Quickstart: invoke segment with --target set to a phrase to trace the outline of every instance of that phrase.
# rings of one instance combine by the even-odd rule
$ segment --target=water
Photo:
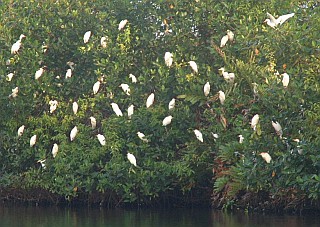
[[[259,214],[247,215],[243,213],[233,214],[207,209],[174,209],[164,210],[146,209],[138,210],[108,209],[70,208],[48,207],[25,207],[21,206],[15,207],[0,206],[0,226],[39,227],[47,227],[51,226],[66,227],[86,227],[101,226],[124,227],[132,227],[136,226],[145,227],[203,227],[213,226],[216,227],[272,227],[277,226],[286,227],[296,227],[305,226],[312,227],[320,226],[320,216],[299,216],[277,215],[265,215]]]

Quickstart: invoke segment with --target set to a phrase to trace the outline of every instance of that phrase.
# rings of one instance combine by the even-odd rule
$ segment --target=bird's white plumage
[[[19,137],[22,136],[25,128],[25,125],[23,125],[18,128],[18,132],[17,133]]]
[[[225,35],[221,38],[220,45],[221,48],[225,46],[228,41],[229,40],[228,35]]]
[[[264,152],[260,153],[260,154],[264,160],[268,163],[272,162],[271,161],[271,157],[270,154],[266,152]]]
[[[101,134],[97,134],[98,141],[99,141],[102,146],[105,146],[106,145],[106,141],[105,136]]]
[[[125,94],[129,96],[130,96],[130,88],[128,84],[121,84],[120,86]]]
[[[13,90],[12,88],[12,93],[8,96],[13,98],[17,97],[19,90],[18,86],[17,88],[16,86]]]
[[[259,122],[259,114],[255,114],[251,120],[251,129],[252,127],[255,131],[256,129],[256,127]]]
[[[175,101],[176,101],[174,97],[169,103],[168,106],[169,111],[170,110],[174,108],[175,106]]]
[[[133,74],[129,74],[129,78],[130,78],[132,83],[137,83],[137,79]]]
[[[95,129],[97,124],[96,117],[95,119],[92,115],[90,118],[90,121],[92,129]]]
[[[91,31],[87,31],[84,35],[83,37],[83,41],[84,43],[88,43],[91,36]]]
[[[58,145],[55,143],[54,142],[52,149],[51,154],[52,152],[53,158],[55,158],[58,152]]]
[[[283,73],[282,76],[283,76],[282,83],[284,88],[286,88],[288,85],[290,80],[290,76],[286,73]]]
[[[66,80],[67,79],[72,77],[72,69],[67,69],[65,76]]]
[[[137,132],[138,137],[144,142],[148,142],[148,139],[145,138],[145,134],[141,133],[142,132]]]
[[[98,93],[100,86],[101,82],[100,81],[96,81],[98,82],[94,82],[96,83],[94,84],[92,90],[93,88],[93,93],[94,95]]]
[[[118,28],[119,31],[123,29],[127,23],[129,21],[126,19],[124,20],[123,20],[119,23]]]
[[[132,115],[133,115],[134,110],[134,106],[132,103],[128,108],[127,113],[128,113],[128,117],[130,120]]]
[[[278,136],[279,135],[280,138],[282,138],[282,134],[283,134],[282,128],[279,122],[275,121],[276,122],[272,121],[272,125],[276,132]]]
[[[203,92],[204,90],[204,95],[207,96],[209,95],[210,91],[210,83],[208,82],[204,85]]]
[[[100,41],[100,45],[104,48],[108,47],[107,46],[107,42],[108,38],[106,37],[101,37]]]
[[[41,68],[37,70],[35,74],[35,79],[37,80],[42,76],[44,72],[44,68]]]
[[[127,153],[127,158],[132,165],[137,166],[136,161],[136,159],[134,155],[130,153]]]
[[[274,16],[269,13],[267,13],[267,15],[269,18],[264,21],[271,27],[274,28],[278,26],[279,25],[281,25],[287,20],[295,15],[296,14],[292,13],[280,16],[279,16],[276,20]]]
[[[52,113],[57,109],[58,101],[56,100],[50,100],[49,103],[50,109],[50,113]]]
[[[223,105],[225,101],[225,93],[224,92],[220,90],[218,93],[219,93],[219,99],[221,104]]]
[[[239,134],[241,135],[238,135],[239,139],[239,143],[243,143],[244,139],[243,135]]]
[[[33,135],[30,139],[30,147],[32,147],[36,144],[37,136],[38,135]]]
[[[162,122],[162,125],[165,126],[169,125],[171,122],[173,117],[170,115],[166,117],[165,117]]]
[[[12,45],[11,50],[11,54],[16,54],[18,53],[20,48],[21,48],[22,43],[22,39],[27,37],[23,34],[21,34],[19,38],[19,40],[18,40]]]
[[[7,73],[6,80],[10,82],[12,79],[14,75],[13,73],[9,73],[8,75]]]
[[[72,142],[75,138],[78,132],[77,126],[73,126],[75,127],[71,130],[70,135],[70,139]]]
[[[73,102],[72,107],[73,113],[76,115],[78,111],[78,109],[79,107],[77,102]]]
[[[198,72],[198,67],[195,61],[190,61],[188,62],[193,71],[197,74]]]
[[[173,54],[169,52],[166,52],[164,58],[166,66],[171,67],[171,66],[173,62]]]
[[[121,116],[123,116],[122,112],[119,107],[118,104],[114,103],[111,103],[112,108],[115,113],[118,117]]]
[[[227,30],[228,41],[229,40],[231,42],[233,42],[234,38],[234,34],[231,30]]]
[[[201,132],[199,130],[195,129],[194,132],[195,135],[197,139],[201,142],[203,142],[203,136]]]
[[[146,107],[148,108],[153,104],[155,96],[154,93],[151,93],[148,97],[146,103]]]

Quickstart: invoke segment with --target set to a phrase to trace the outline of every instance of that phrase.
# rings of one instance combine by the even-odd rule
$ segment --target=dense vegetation
[[[317,1],[255,1],[175,0],[139,1],[20,1],[14,2],[7,0],[0,5],[1,18],[0,27],[0,117],[0,191],[3,196],[14,196],[15,191],[31,193],[36,199],[44,190],[56,202],[80,199],[116,204],[131,203],[148,204],[161,199],[178,199],[183,201],[209,203],[211,195],[215,207],[240,205],[239,196],[263,194],[258,200],[267,201],[271,198],[283,198],[289,202],[293,200],[301,204],[308,199],[314,203],[320,198],[320,126],[320,79],[319,55],[320,47],[320,13]],[[277,16],[295,12],[293,17],[274,29],[266,24],[267,12]],[[226,35],[228,29],[234,33],[234,40],[229,40],[224,47],[220,47],[220,39]],[[21,39],[21,48],[15,53],[11,53],[11,48],[21,34],[27,36]],[[235,74],[234,80],[222,77],[220,67]],[[110,103],[117,103],[124,116],[116,116]],[[147,109],[145,102],[152,92],[155,96],[153,104]],[[127,152],[136,156],[137,166],[132,165],[127,158]],[[172,66],[164,61],[165,52],[172,52]],[[289,74],[290,81],[287,87],[282,86],[283,73]],[[260,116],[256,127],[251,128],[251,120],[256,113]],[[70,132],[76,125],[78,130],[74,140],[70,141]],[[248,209],[253,200],[242,198],[242,205]],[[123,91],[119,84],[127,84],[130,88],[130,96]],[[163,118],[173,116],[171,124],[162,126]],[[204,96],[204,86],[208,81],[211,86],[208,96]],[[86,31],[92,31],[89,41],[85,44],[83,38]],[[97,138],[98,134],[104,135],[106,143],[103,147]],[[49,102],[57,100],[56,110],[50,111]],[[93,86],[97,81],[101,83],[97,93],[93,94]],[[134,114],[129,118],[127,108],[134,104]],[[197,139],[194,129],[202,132],[203,142]],[[194,61],[198,68],[198,73],[191,68],[189,61]],[[260,154],[268,153],[271,157],[269,164]],[[272,126],[272,121],[281,124],[281,132]],[[137,132],[144,132],[147,143],[138,137]],[[225,92],[225,102],[220,102],[219,91]],[[35,72],[41,68],[45,71],[35,80]],[[94,129],[91,124],[90,117],[94,117],[98,123]],[[52,148],[55,143],[58,147],[58,153],[53,157]],[[127,23],[122,29],[118,28],[120,21],[127,19]],[[21,125],[26,126],[21,136],[16,132]],[[30,146],[30,137],[37,135],[35,144]],[[169,110],[168,104],[175,97],[175,106]],[[79,105],[77,113],[73,112],[73,102]],[[136,77],[138,83],[133,83],[130,73]],[[239,135],[243,136],[243,142],[239,143]],[[66,77],[67,70],[71,72],[71,77]],[[13,91],[18,86],[18,94]],[[102,36],[106,40],[101,44]]]

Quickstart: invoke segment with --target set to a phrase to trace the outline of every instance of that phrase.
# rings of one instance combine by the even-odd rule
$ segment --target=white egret
[[[138,137],[144,142],[148,142],[148,139],[146,139],[144,134],[140,132],[137,132]]]
[[[46,163],[45,165],[46,159],[41,159],[43,160],[38,160],[37,163],[40,163],[42,168],[45,169],[46,167]]]
[[[52,113],[56,110],[58,103],[56,100],[51,100],[49,101],[50,109],[50,113]]]
[[[87,31],[84,35],[83,37],[83,41],[84,43],[88,43],[91,36],[91,31]]]
[[[208,82],[204,85],[203,92],[204,90],[204,95],[207,96],[209,95],[210,91],[210,83]]]
[[[127,23],[129,21],[126,19],[124,20],[123,20],[119,23],[118,28],[119,31],[123,29]]]
[[[136,159],[134,155],[130,153],[127,153],[127,158],[132,165],[137,166],[136,161]]]
[[[13,98],[17,97],[19,90],[18,86],[17,88],[16,86],[13,90],[12,88],[12,93],[8,96]]]
[[[132,115],[133,115],[134,110],[134,106],[132,103],[128,108],[127,113],[128,113],[128,117],[130,120]]]
[[[280,138],[282,138],[283,133],[282,128],[279,122],[275,121],[276,122],[272,121],[272,125],[276,132],[278,136],[279,135]]]
[[[146,103],[146,107],[148,108],[153,104],[155,96],[154,97],[154,93],[151,93],[148,97]]]
[[[30,147],[32,147],[36,144],[37,136],[38,135],[33,135],[30,139]]]
[[[11,54],[17,54],[19,50],[21,47],[22,43],[22,39],[27,37],[23,34],[21,34],[18,41],[17,41],[12,45],[11,50]]]
[[[219,93],[219,99],[221,104],[223,105],[225,101],[225,93],[224,92],[220,90],[218,93]]]
[[[165,126],[169,125],[171,122],[173,117],[170,115],[166,117],[165,117],[162,122],[162,125]]]
[[[195,61],[190,61],[188,62],[193,71],[197,74],[198,73],[198,69],[197,65]]]
[[[238,135],[239,139],[239,143],[243,143],[244,139],[243,135],[239,134],[241,135]]]
[[[211,132],[211,133],[213,137],[215,142],[219,137],[220,136],[216,133]]]
[[[90,121],[92,129],[95,129],[97,124],[96,117],[95,119],[92,115],[90,118]]]
[[[126,93],[126,95],[130,96],[130,88],[128,84],[122,84],[118,87],[121,87],[124,93]]]
[[[55,143],[54,142],[52,149],[51,154],[52,152],[53,158],[55,158],[58,152],[58,145]]]
[[[70,135],[70,139],[72,142],[75,138],[78,132],[77,126],[73,126],[75,127],[71,130]]]
[[[225,35],[221,38],[220,45],[221,48],[225,46],[229,39],[228,35]]]
[[[195,129],[194,132],[195,135],[197,139],[201,142],[203,142],[203,138],[202,134],[199,130]]]
[[[169,102],[168,107],[169,111],[170,110],[174,108],[175,106],[175,98],[174,98]]]
[[[261,155],[264,160],[268,163],[270,163],[271,159],[271,158],[270,154],[266,152],[263,152],[258,155]]]
[[[166,52],[164,58],[166,66],[171,67],[171,66],[173,62],[173,54],[169,52]]]
[[[274,28],[278,26],[279,25],[281,25],[287,20],[295,15],[296,14],[292,13],[280,16],[279,16],[276,20],[274,16],[269,13],[267,13],[267,16],[270,17],[263,22],[266,22],[270,27]]]
[[[107,46],[107,42],[108,38],[106,37],[102,37],[100,40],[100,45],[104,48],[108,47]]]
[[[35,79],[37,80],[43,75],[44,71],[45,71],[43,67],[42,67],[36,71],[35,75]]]
[[[98,93],[100,86],[101,82],[100,81],[96,81],[98,82],[94,82],[96,83],[94,84],[92,90],[93,88],[93,93],[94,95]]]
[[[10,82],[12,79],[14,75],[13,73],[9,73],[8,75],[7,73],[6,80]]]
[[[25,125],[21,125],[23,126],[20,126],[17,133],[19,137],[22,136],[25,128]]]
[[[72,76],[72,69],[67,69],[65,76],[65,79],[71,78]]]
[[[118,117],[121,116],[123,116],[122,112],[119,107],[118,104],[114,103],[111,103],[112,108],[115,113]]]
[[[137,83],[137,79],[133,74],[129,74],[129,78],[130,78],[132,83]]]
[[[233,42],[234,38],[234,33],[232,31],[228,30],[227,31],[228,40],[231,42]]]
[[[100,134],[97,134],[97,137],[99,141],[102,146],[105,146],[106,144],[105,136]]]
[[[286,73],[282,74],[283,76],[282,83],[284,88],[288,88],[287,87],[289,83],[290,78],[288,74]]]
[[[255,132],[256,128],[256,127],[259,122],[259,115],[257,114],[255,114],[251,120],[251,129],[252,127]]]
[[[77,102],[73,102],[72,107],[73,113],[76,115],[78,111],[78,109],[79,107]]]
[[[221,75],[223,76],[225,81],[229,82],[233,82],[235,78],[235,74],[234,73],[230,73],[225,71],[224,67],[223,67],[218,70],[220,75]]]

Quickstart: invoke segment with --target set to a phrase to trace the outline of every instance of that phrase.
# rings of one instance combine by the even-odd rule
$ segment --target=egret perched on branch
[[[30,139],[30,147],[32,147],[36,144],[37,136],[38,135],[33,135]]]
[[[58,103],[56,100],[51,100],[49,101],[50,109],[50,113],[52,113],[56,110]]]
[[[134,106],[132,103],[128,108],[127,112],[129,120],[130,119],[131,119],[132,114],[133,115],[134,110]]]
[[[220,90],[218,93],[219,93],[219,99],[221,104],[223,105],[225,101],[225,93],[224,92]]]
[[[130,96],[130,88],[128,84],[122,84],[118,87],[121,87],[124,93],[126,93],[126,95]]]
[[[164,58],[166,66],[171,67],[171,66],[173,62],[173,54],[169,52],[166,52]]]
[[[72,142],[75,138],[78,132],[77,126],[73,126],[75,127],[71,130],[70,135],[70,139]]]
[[[65,79],[71,78],[72,76],[72,69],[67,69],[65,76]]]
[[[133,74],[129,74],[129,78],[130,78],[132,83],[137,83],[137,79]]]
[[[9,73],[8,75],[7,73],[6,80],[10,82],[12,79],[14,75],[13,73]]]
[[[23,126],[20,126],[17,133],[19,137],[22,136],[25,128],[25,125],[21,125]]]
[[[210,83],[208,82],[204,85],[203,92],[204,90],[204,95],[207,96],[209,95],[210,91]]]
[[[225,35],[221,38],[220,45],[221,48],[225,46],[229,38],[228,39],[228,35]]]
[[[44,71],[45,71],[43,67],[42,67],[36,71],[35,75],[35,79],[37,80],[43,75]]]
[[[287,87],[289,83],[290,78],[288,74],[286,73],[282,74],[283,76],[282,83],[284,88],[288,88]]]
[[[100,41],[100,45],[104,48],[108,47],[107,46],[107,42],[108,38],[106,37],[102,37]]]
[[[260,154],[264,160],[268,163],[270,163],[271,159],[271,155],[270,157],[269,153],[265,152],[264,152],[260,153]]]
[[[170,115],[166,117],[165,117],[162,122],[162,125],[165,126],[169,125],[171,122],[173,117]]]
[[[251,122],[251,129],[252,127],[255,132],[256,128],[256,127],[259,122],[259,115],[257,114],[255,114],[252,119]]]
[[[278,136],[279,135],[280,138],[282,138],[283,133],[282,128],[280,124],[280,122],[279,124],[276,120],[275,122],[273,121],[272,120],[272,125],[276,132]]]
[[[98,93],[100,86],[101,82],[99,81],[97,81],[93,86],[92,90],[93,88],[93,93],[94,95]]]
[[[105,146],[106,144],[105,136],[100,134],[97,134],[97,137],[99,141],[102,146]]]
[[[234,82],[235,76],[235,74],[233,73],[229,73],[225,71],[224,67],[223,67],[219,69],[219,74],[223,76],[225,81],[230,82]]]
[[[280,16],[279,16],[276,20],[274,16],[267,12],[267,16],[270,17],[263,22],[266,22],[270,27],[274,28],[278,26],[279,25],[281,25],[287,20],[295,15],[296,14],[292,13]]]
[[[136,161],[136,159],[134,155],[130,153],[127,153],[127,158],[132,165],[137,166]]]
[[[170,110],[174,108],[175,106],[175,98],[174,98],[169,102],[168,107],[169,111]]]
[[[55,158],[58,152],[58,145],[55,143],[54,142],[52,149],[51,154],[52,152],[53,158]]]
[[[227,30],[228,41],[229,40],[231,42],[233,42],[234,38],[234,34],[231,30]]]
[[[72,107],[73,113],[76,115],[78,111],[79,106],[78,106],[77,102],[73,102]]]
[[[195,61],[190,61],[188,62],[193,71],[197,74],[198,73],[198,69],[197,65]]]
[[[41,159],[43,160],[38,160],[37,163],[40,163],[42,168],[45,169],[46,167],[46,163],[45,165],[46,159]]]
[[[91,36],[91,31],[87,31],[84,35],[83,37],[83,41],[84,43],[88,43]]]
[[[155,96],[154,97],[154,93],[151,93],[148,97],[146,103],[146,107],[148,108],[153,104]]]
[[[195,135],[197,139],[201,142],[203,142],[203,138],[202,134],[199,130],[195,129],[194,132]]]
[[[19,50],[21,47],[22,43],[22,39],[27,37],[23,34],[21,34],[18,41],[17,41],[12,45],[11,50],[11,54],[17,54]]]
[[[241,135],[238,135],[239,139],[239,143],[243,143],[244,139],[243,135],[239,134]]]
[[[112,108],[115,113],[118,117],[121,116],[123,116],[122,112],[119,107],[118,104],[114,103],[111,103]]]
[[[97,124],[96,120],[92,115],[90,118],[90,121],[92,129],[95,129],[96,128],[96,124]]]
[[[124,20],[123,20],[119,23],[118,28],[119,31],[123,29],[127,23],[129,21],[126,19]]]
[[[138,137],[144,142],[148,142],[148,139],[146,139],[144,134],[140,132],[137,132]]]
[[[12,92],[9,96],[9,98],[12,97],[13,98],[17,97],[19,90],[18,86],[17,88],[16,86],[13,90],[12,88]]]

